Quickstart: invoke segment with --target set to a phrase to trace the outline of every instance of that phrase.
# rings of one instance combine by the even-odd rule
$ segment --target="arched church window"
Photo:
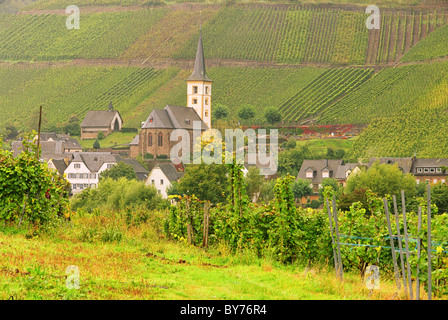
[[[163,134],[160,132],[158,135],[158,146],[162,146],[163,144]]]
[[[148,136],[148,146],[152,146],[153,142],[153,140],[152,133],[149,133]]]

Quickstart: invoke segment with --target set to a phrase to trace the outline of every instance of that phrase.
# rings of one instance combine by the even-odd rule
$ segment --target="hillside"
[[[388,121],[405,118],[411,127],[415,118],[415,127],[422,126],[420,117],[430,110],[442,112],[447,108],[448,0],[398,1],[377,1],[382,11],[380,30],[366,30],[365,1],[302,1],[300,5],[278,1],[251,3],[244,1],[216,1],[185,3],[181,1],[124,1],[105,0],[101,2],[86,0],[79,2],[82,10],[80,30],[66,30],[65,25],[67,2],[59,0],[5,1],[0,3],[0,108],[8,116],[0,119],[0,130],[9,122],[23,130],[34,128],[37,105],[44,106],[44,128],[51,128],[66,121],[73,113],[81,120],[88,110],[107,108],[110,100],[122,115],[127,127],[139,127],[153,108],[162,108],[167,104],[186,105],[185,80],[191,72],[199,30],[201,26],[209,76],[213,79],[213,103],[228,106],[234,119],[239,107],[247,103],[261,110],[272,105],[281,111],[283,124],[372,124],[359,139],[353,153],[357,156],[372,154],[371,144],[383,155],[390,153],[408,155],[417,152],[428,153],[423,149],[403,146],[399,139],[387,139],[383,130],[386,126],[391,137],[407,132],[398,125],[387,125]],[[433,137],[427,132],[444,130],[439,118],[435,117],[427,124],[435,130],[413,132],[414,138],[423,144]],[[263,112],[258,112],[254,122],[264,123]],[[432,149],[438,155],[446,155],[442,149]],[[14,6],[20,14],[9,14]]]

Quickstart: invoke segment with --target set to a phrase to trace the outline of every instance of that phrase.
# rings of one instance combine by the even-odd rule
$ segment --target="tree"
[[[259,194],[263,183],[265,179],[263,175],[260,174],[260,171],[258,167],[249,167],[248,173],[247,174],[245,178],[246,186],[246,190],[247,194],[251,200],[256,199],[259,197]]]
[[[202,163],[198,165],[186,165],[184,176],[179,180],[178,189],[180,195],[186,195],[190,196],[194,195],[203,201],[208,200],[213,204],[225,202],[228,183],[227,178],[227,170],[224,164],[208,164]]]
[[[213,111],[213,115],[215,119],[224,119],[228,117],[230,112],[229,111],[228,107],[225,106],[220,104],[216,104]]]
[[[255,111],[253,107],[249,105],[243,105],[243,106],[239,108],[237,116],[241,119],[247,121],[255,116]]]
[[[281,115],[280,111],[277,108],[273,107],[269,107],[271,108],[267,108],[265,112],[265,117],[268,123],[272,124],[272,125],[276,123],[281,121]]]
[[[105,137],[105,135],[103,131],[99,131],[97,137],[98,140],[103,140]]]
[[[380,197],[384,197],[386,194],[395,195],[400,195],[401,190],[405,190],[405,193],[409,196],[415,195],[416,189],[416,181],[414,176],[411,173],[403,174],[396,164],[393,165],[385,163],[381,164],[377,161],[368,169],[366,171],[364,167],[361,171],[350,175],[347,181],[345,189],[346,193],[353,192],[355,189],[360,188],[369,189]]]
[[[4,136],[6,140],[11,140],[16,139],[19,133],[18,129],[11,123],[7,123],[3,132]]]
[[[292,187],[292,191],[296,200],[301,201],[303,197],[308,197],[312,195],[313,191],[308,180],[300,178],[299,178],[293,183]]]
[[[96,149],[100,149],[100,144],[98,140],[97,138],[93,144],[93,148]]]
[[[289,139],[286,143],[285,147],[287,150],[294,149],[296,148],[297,144],[296,140],[292,139]]]
[[[72,136],[79,136],[81,131],[80,125],[79,123],[79,119],[77,115],[73,114],[74,115],[71,115],[67,123],[64,125],[63,130],[65,134],[68,134]]]
[[[438,182],[432,187],[431,194],[431,198],[433,203],[437,206],[439,214],[448,212],[448,185],[444,183]]]
[[[321,187],[319,190],[319,201],[323,203],[324,199],[324,195],[323,192],[325,189],[325,187],[330,187],[337,193],[339,193],[340,189],[339,184],[337,180],[333,178],[325,178],[322,180]]]
[[[118,180],[118,179],[123,177],[129,180],[137,179],[137,177],[134,168],[130,165],[129,165],[122,161],[120,161],[115,165],[110,168],[103,171],[100,175],[100,179],[110,178],[114,180]]]

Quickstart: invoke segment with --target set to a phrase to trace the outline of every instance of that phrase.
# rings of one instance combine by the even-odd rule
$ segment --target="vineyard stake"
[[[39,158],[40,151],[39,153],[40,143],[41,127],[42,110],[42,106],[40,106],[39,113],[38,129],[38,133],[37,148],[37,159],[39,160],[40,156]]]
[[[404,228],[405,244],[406,254],[407,270],[407,274],[409,289],[410,299],[413,300],[413,293],[412,284],[411,273],[409,257],[409,245],[407,227],[406,214],[405,199],[404,190],[401,191],[401,192],[403,211]]]
[[[407,297],[407,288],[405,272],[404,260],[403,255],[402,242],[401,238],[399,221],[397,205],[396,197],[397,196],[393,195],[393,199],[394,209],[396,224],[398,242],[399,246],[399,250],[401,265],[402,276],[404,289],[405,290],[405,294]]]
[[[417,258],[419,261],[421,254],[421,243],[420,236],[422,220],[422,209],[420,205],[418,208],[418,233],[417,242]],[[420,291],[419,270],[419,266],[417,262],[416,279],[416,300],[420,300]]]
[[[206,201],[205,203],[204,201],[204,220],[203,224],[204,228],[203,233],[203,247],[208,247],[208,243],[209,225],[209,214],[210,202]]]
[[[338,262],[338,272],[341,282],[343,279],[343,268],[341,255],[340,246],[339,236],[338,225],[337,211],[336,204],[336,198],[334,194],[333,196],[333,202],[332,200],[334,218],[335,224],[335,229],[337,242]]]
[[[332,222],[331,215],[331,210],[328,198],[326,198],[326,202],[328,215],[329,219],[330,230],[332,242],[333,254],[335,267],[336,275],[338,271],[338,258],[336,254],[335,243],[334,239]]]
[[[385,211],[388,229],[392,254],[393,261],[394,265],[394,269],[396,284],[398,289],[400,289],[400,284],[399,273],[397,263],[395,250],[391,227],[390,216],[388,206],[388,202],[386,198],[383,198],[383,200]]]
[[[431,188],[429,184],[427,186],[427,221],[428,225],[427,236],[427,243],[428,265],[428,300],[432,300],[432,263],[431,258],[432,260],[431,253],[432,248],[431,243]]]

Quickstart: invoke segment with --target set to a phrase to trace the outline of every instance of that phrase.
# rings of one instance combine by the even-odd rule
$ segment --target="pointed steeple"
[[[189,81],[213,81],[206,75],[205,62],[202,40],[202,33],[200,30],[200,36],[199,38],[195,61],[194,70],[191,76],[186,80]]]

